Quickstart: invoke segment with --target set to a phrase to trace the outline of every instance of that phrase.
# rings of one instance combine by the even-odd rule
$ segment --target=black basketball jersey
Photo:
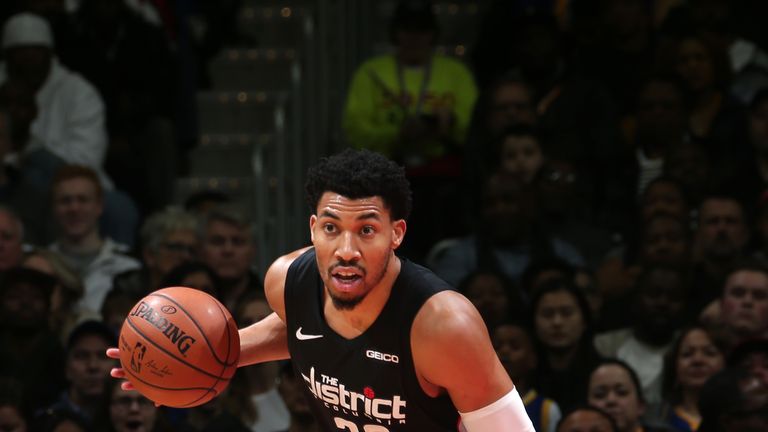
[[[335,333],[325,320],[323,312],[323,283],[318,272],[314,248],[310,249],[294,261],[288,271],[285,286],[285,302],[289,349],[296,376],[304,379],[304,390],[318,421],[325,431],[371,432],[417,431],[457,431],[459,416],[448,395],[432,398],[423,392],[415,372],[410,345],[410,330],[416,314],[427,299],[438,292],[451,289],[448,285],[426,269],[401,258],[402,266],[387,302],[377,319],[364,333],[350,341]]]

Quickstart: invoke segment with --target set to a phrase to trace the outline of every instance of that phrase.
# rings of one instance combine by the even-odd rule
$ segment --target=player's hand
[[[130,390],[134,390],[133,386],[130,382],[124,379],[126,378],[125,371],[121,368],[112,368],[110,374],[112,377],[125,380],[121,384],[121,388],[126,391]],[[107,357],[119,360],[120,356],[120,352],[118,348],[109,348],[106,352]]]

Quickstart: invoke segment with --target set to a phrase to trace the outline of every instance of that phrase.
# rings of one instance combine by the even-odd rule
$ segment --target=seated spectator
[[[449,246],[434,258],[433,271],[447,282],[455,286],[474,269],[486,266],[495,266],[514,282],[518,282],[523,271],[532,260],[556,256],[575,266],[580,266],[584,264],[583,258],[573,246],[544,232],[537,220],[537,208],[532,189],[519,179],[508,174],[497,173],[489,179],[483,190],[483,204],[477,231],[473,235],[453,240]]]
[[[741,343],[732,349],[728,355],[727,362],[728,366],[732,368],[741,368],[747,370],[753,375],[760,379],[768,386],[768,339],[762,338],[746,341]]]
[[[492,270],[479,269],[471,273],[457,287],[459,291],[466,296],[479,312],[489,330],[493,329],[512,318],[521,320],[525,318],[526,301],[521,294],[502,273]]]
[[[48,274],[56,279],[56,283],[52,292],[50,303],[49,324],[50,328],[58,332],[61,342],[65,343],[68,336],[75,325],[84,319],[95,318],[96,314],[92,316],[82,315],[76,311],[76,306],[83,296],[84,289],[81,279],[57,253],[45,249],[38,249],[27,255],[21,264],[22,267],[29,268]]]
[[[557,426],[556,432],[619,432],[615,420],[607,413],[601,409],[590,405],[586,405],[577,407],[564,415]]]
[[[736,265],[727,275],[720,298],[710,304],[702,314],[701,320],[707,324],[717,326],[721,328],[725,337],[728,350],[747,340],[768,337],[768,269],[762,263],[751,261],[745,261]]]
[[[0,380],[0,430],[14,432],[26,432],[28,428],[27,414],[25,410],[25,404],[23,392],[24,390],[20,382],[11,377],[2,377]]]
[[[611,359],[606,359],[596,366],[591,373],[586,394],[588,403],[602,409],[611,415],[616,423],[619,432],[651,432],[657,429],[642,424],[642,417],[645,413],[647,406],[638,377],[632,368],[621,360]]]
[[[10,208],[0,205],[0,271],[4,271],[16,266],[21,262],[24,253],[23,249],[24,229],[23,223],[16,213]]]
[[[172,56],[170,42],[161,28],[147,23],[129,8],[124,0],[83,0],[72,17],[76,30],[73,40],[77,47],[70,59],[70,66],[95,87],[103,98],[109,146],[105,159],[105,167],[119,189],[129,193],[141,210],[141,214],[146,215],[159,210],[169,203],[177,170],[177,152],[172,121],[176,102],[174,81],[177,67]]]
[[[221,281],[216,273],[208,266],[202,262],[194,261],[187,261],[173,268],[166,276],[161,285],[163,287],[179,286],[195,288],[205,292],[214,297],[219,298],[220,294]]]
[[[748,371],[741,369],[725,368],[708,380],[702,389],[699,404],[699,410],[702,415],[702,421],[697,432],[754,432],[767,430],[768,407],[765,403],[768,399],[768,387],[758,378],[751,375]]]
[[[175,430],[169,424],[158,406],[135,390],[123,390],[120,386],[120,381],[110,378],[105,384],[104,396],[101,400],[95,431],[104,432],[171,432]]]
[[[682,331],[676,339],[672,347],[665,356],[663,372],[663,394],[665,403],[661,411],[661,419],[677,432],[692,432],[697,431],[701,422],[702,414],[699,409],[699,400],[702,389],[709,378],[720,371],[724,366],[724,351],[725,347],[721,341],[703,327],[693,326]]]
[[[692,239],[688,224],[688,211],[679,185],[664,178],[658,178],[650,183],[643,197],[639,218],[632,230],[626,233],[622,244],[607,253],[603,258],[597,270],[598,284],[607,299],[618,299],[631,293],[643,266],[658,265],[688,266],[691,260]]]
[[[226,394],[222,396],[222,406],[226,411],[238,415],[240,420],[250,431],[263,432],[272,432],[285,430],[289,428],[291,419],[290,413],[278,390],[277,384],[281,365],[277,362],[268,362],[250,366],[239,373],[235,376]],[[238,300],[234,315],[239,328],[246,327],[261,320],[273,312],[266,301],[258,292],[247,292]]]
[[[521,324],[501,324],[492,331],[492,342],[500,361],[514,383],[523,400],[528,414],[536,430],[542,432],[554,432],[561,415],[559,407],[554,401],[539,394],[535,388],[535,384],[532,380],[535,375],[538,359],[529,331]]]
[[[27,155],[43,149],[48,152],[43,163],[50,167],[49,176],[55,171],[55,165],[63,163],[87,166],[95,171],[103,188],[108,191],[105,217],[107,228],[125,242],[132,243],[138,216],[133,202],[126,196],[120,193],[113,193],[113,185],[102,167],[107,150],[104,105],[98,91],[79,75],[59,64],[53,50],[54,43],[49,25],[42,17],[28,13],[20,13],[8,19],[3,29],[2,51],[5,61],[0,67],[0,84],[10,81],[17,82],[35,96],[36,105],[34,119],[29,126],[29,142],[18,147]]]
[[[507,128],[501,133],[496,144],[495,148],[500,171],[516,176],[526,183],[532,183],[538,175],[545,161],[545,157],[536,131],[532,127],[520,125]]]
[[[58,228],[57,240],[49,249],[61,255],[83,280],[84,294],[79,304],[78,311],[97,314],[106,295],[112,287],[112,281],[115,275],[141,266],[137,260],[126,255],[128,248],[116,243],[108,237],[102,237],[99,231],[98,221],[103,209],[103,190],[94,171],[82,166],[66,166],[58,171],[52,186],[52,203],[55,221]]]
[[[596,349],[603,357],[620,359],[628,364],[637,373],[648,409],[654,409],[662,402],[662,368],[664,355],[670,349],[678,329],[682,322],[688,289],[685,285],[685,274],[677,269],[668,267],[651,267],[645,269],[638,282],[638,287],[631,300],[620,312],[626,314],[630,312],[633,326],[599,334],[594,339]]]
[[[191,214],[174,207],[170,207],[162,211],[157,212],[149,216],[142,226],[140,232],[143,266],[138,269],[133,269],[117,274],[113,281],[113,290],[129,293],[137,297],[141,297],[162,287],[163,282],[170,271],[181,264],[192,260],[197,257],[199,249],[199,224],[197,218]]]
[[[14,376],[21,382],[32,405],[29,409],[41,408],[53,402],[64,384],[62,365],[64,361],[63,349],[56,335],[48,326],[48,321],[42,318],[48,315],[52,290],[56,282],[54,278],[44,273],[20,267],[15,267],[5,272],[0,283],[0,375]]]
[[[50,239],[50,222],[47,216],[50,212],[47,200],[38,199],[47,193],[47,185],[40,184],[29,180],[29,172],[19,165],[9,163],[16,155],[15,143],[12,136],[14,130],[18,127],[12,120],[9,107],[4,106],[2,93],[7,84],[0,86],[0,204],[14,209],[27,227],[25,242],[39,244]]]
[[[285,362],[280,369],[278,387],[280,394],[286,405],[290,413],[290,427],[279,432],[320,432],[320,429],[303,392],[303,387],[306,383],[301,379],[296,377],[293,367],[289,362]]]
[[[232,206],[226,207],[222,206],[210,210],[201,226],[202,233],[202,241],[200,257],[203,262],[214,270],[220,281],[220,300],[230,310],[235,310],[237,299],[246,292],[254,291],[259,292],[263,291],[260,278],[251,268],[256,254],[255,237],[255,228],[250,219],[240,210]]]
[[[562,410],[568,410],[583,400],[588,381],[589,373],[599,360],[599,354],[595,351],[592,341],[591,317],[588,304],[582,293],[571,282],[555,280],[540,287],[533,295],[530,309],[533,315],[534,340],[539,358],[539,363],[534,381],[542,395],[554,399]]]
[[[409,167],[423,166],[453,152],[463,144],[471,113],[477,93],[472,75],[467,68],[456,60],[433,53],[438,29],[431,2],[427,0],[402,0],[397,3],[391,22],[391,36],[396,49],[395,53],[375,57],[359,66],[351,81],[344,113],[344,127],[348,140],[352,145],[378,151]]]
[[[74,328],[68,339],[66,359],[64,364],[68,388],[50,409],[57,410],[68,410],[77,414],[90,425],[94,425],[98,415],[100,406],[107,395],[105,389],[110,376],[111,369],[117,366],[117,362],[105,355],[107,348],[117,346],[117,335],[102,322],[90,320],[82,323]]]

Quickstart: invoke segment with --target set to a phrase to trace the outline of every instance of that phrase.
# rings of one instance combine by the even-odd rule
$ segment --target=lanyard
[[[416,101],[415,114],[420,114],[425,98],[430,79],[431,79],[432,62],[432,58],[431,56],[424,68],[424,74]],[[407,91],[405,83],[403,66],[398,59],[395,59],[396,63],[399,88],[399,98],[400,104],[407,116],[408,113],[408,106],[406,97]]]

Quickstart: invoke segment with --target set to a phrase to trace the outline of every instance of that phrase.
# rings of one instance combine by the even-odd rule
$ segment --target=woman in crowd
[[[665,403],[662,414],[663,418],[674,430],[682,432],[692,432],[698,430],[702,417],[699,407],[699,399],[702,388],[708,379],[723,368],[725,362],[723,344],[704,328],[699,326],[693,326],[682,332],[666,356],[663,374],[663,388]]]

